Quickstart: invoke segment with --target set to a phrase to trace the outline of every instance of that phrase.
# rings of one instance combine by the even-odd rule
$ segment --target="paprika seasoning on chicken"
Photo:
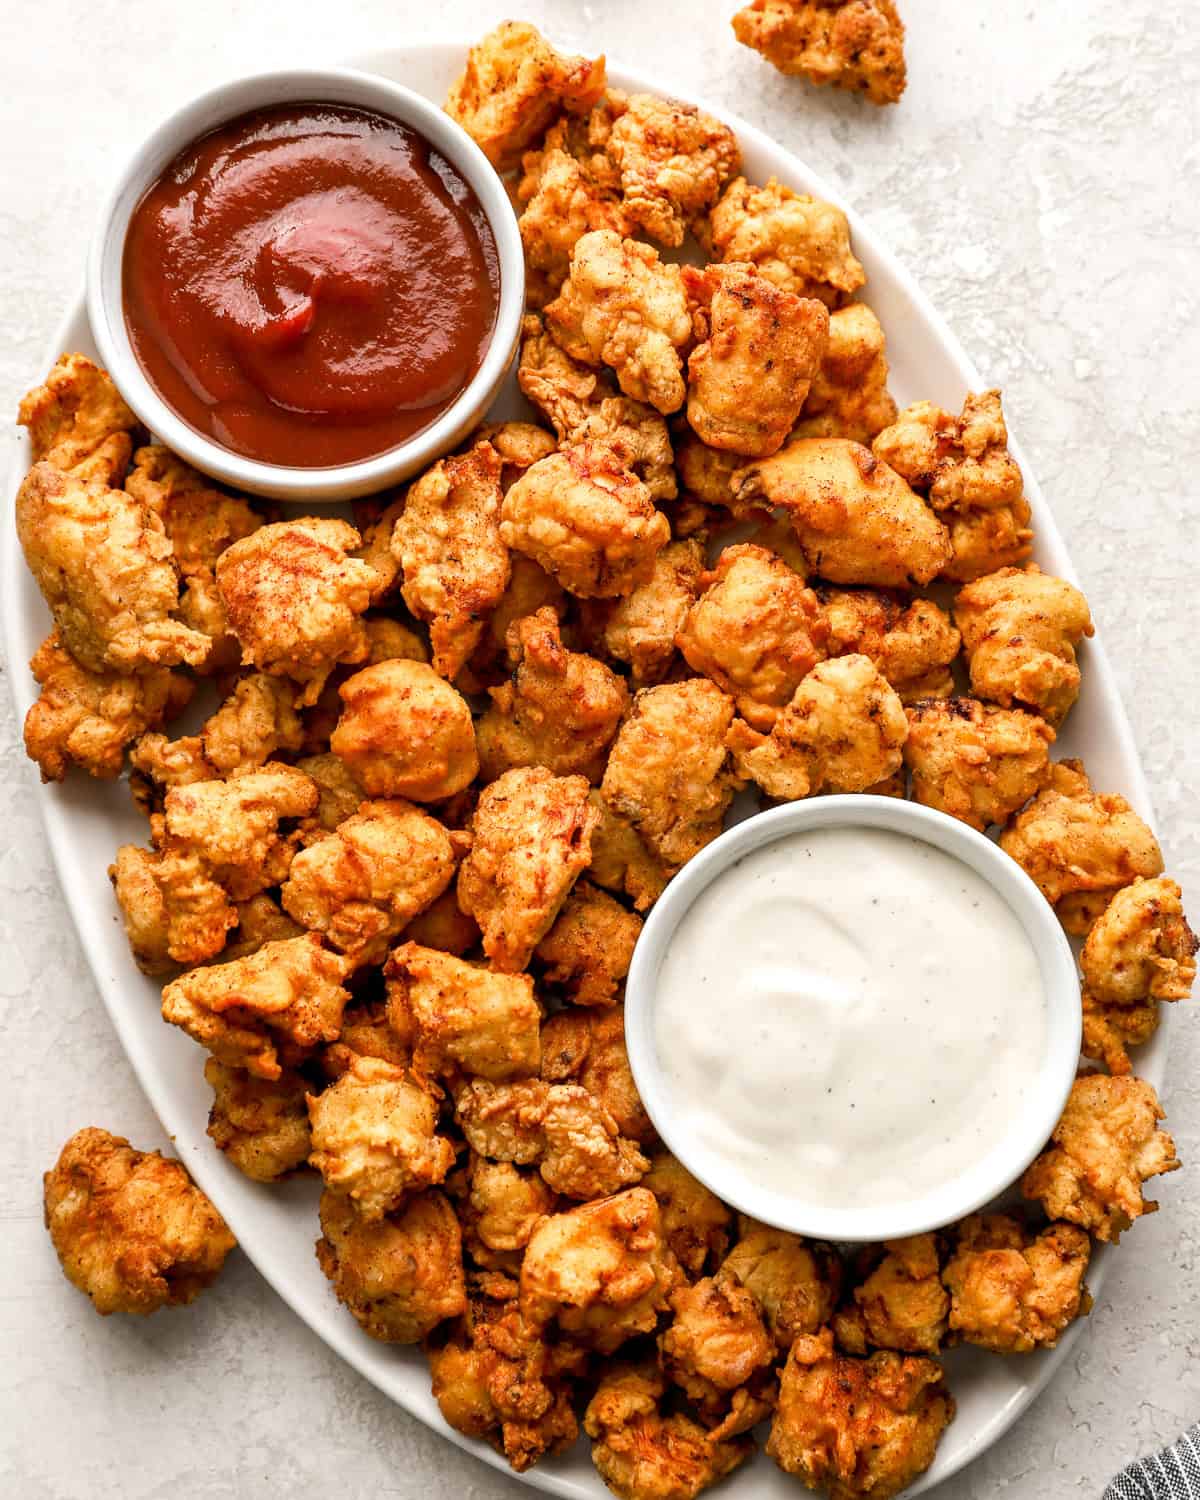
[[[348,464],[388,451],[431,424],[463,391],[480,367],[494,330],[499,300],[499,265],[494,235],[477,197],[461,175],[415,130],[381,114],[337,104],[313,103],[260,109],[224,123],[180,153],[142,198],[129,223],[123,258],[124,315],[133,348],[146,376],[181,419],[230,450],[263,463],[313,468]]]

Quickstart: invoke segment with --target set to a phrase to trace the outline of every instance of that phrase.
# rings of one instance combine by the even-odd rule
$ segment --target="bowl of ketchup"
[[[346,69],[269,73],[248,77],[200,96],[161,124],[132,156],[111,196],[88,261],[88,311],[99,352],[125,399],[156,436],[200,470],[240,490],[290,501],[343,500],[385,488],[431,464],[481,420],[496,395],[515,353],[524,301],[524,262],[516,219],[505,187],[478,147],[455,122],[420,96],[386,79]]]

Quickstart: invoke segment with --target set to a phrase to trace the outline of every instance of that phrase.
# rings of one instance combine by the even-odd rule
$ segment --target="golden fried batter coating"
[[[1120,795],[1094,793],[1081,761],[1066,760],[1053,763],[1049,785],[1021,812],[1017,814],[1000,837],[1000,847],[1020,864],[1054,907],[1067,932],[1083,936],[1116,893],[1139,877],[1152,878],[1163,873],[1161,848],[1147,825]]]
[[[130,431],[137,426],[137,417],[124,402],[109,374],[80,353],[61,354],[43,385],[32,389],[20,400],[17,422],[28,429],[35,464],[44,460],[65,473],[85,467],[89,478],[101,478],[114,485],[124,473],[131,451]]]
[[[807,1242],[796,1236],[744,1218],[739,1225],[739,1239],[721,1266],[721,1271],[734,1277],[755,1299],[780,1350],[785,1352],[798,1336],[814,1334],[832,1316],[841,1285],[841,1264],[834,1252],[821,1242]]]
[[[762,514],[756,507],[760,502],[739,503],[733,493],[732,478],[743,466],[743,456],[713,448],[702,442],[684,418],[675,423],[675,463],[684,495],[706,507],[714,507],[714,514],[721,515],[715,507],[722,507],[731,514],[724,519],[745,519]]]
[[[461,1315],[467,1306],[459,1226],[451,1206],[442,1193],[432,1190],[414,1195],[399,1210],[375,1221],[364,1218],[346,1195],[325,1190],[320,1205],[321,1238],[316,1245],[317,1260],[339,1299],[369,1336],[386,1343],[417,1344],[442,1321]]]
[[[588,783],[582,776],[556,776],[543,766],[509,770],[483,790],[471,824],[473,847],[460,868],[457,888],[460,907],[477,921],[482,931],[484,949],[496,969],[514,974],[524,969],[538,943],[551,927],[574,882],[591,861],[591,835],[599,816],[588,800]]]
[[[557,295],[568,275],[574,246],[583,235],[594,230],[609,230],[624,236],[630,233],[630,221],[612,187],[588,169],[588,163],[557,145],[545,144],[540,151],[525,153],[517,199],[524,205],[518,222],[525,252],[527,275],[527,298],[533,306],[543,306]]]
[[[734,698],[739,713],[755,728],[769,732],[805,677],[824,656],[828,629],[816,596],[799,575],[774,553],[753,543],[740,543],[723,550],[713,571],[702,578],[705,591],[691,609],[676,640],[690,666],[711,679]]]
[[[865,1356],[870,1346],[903,1352],[937,1354],[946,1333],[950,1299],[941,1283],[939,1245],[933,1234],[921,1234],[875,1246],[877,1263],[852,1292],[853,1303],[835,1315],[833,1324],[838,1343],[848,1352]]]
[[[544,1180],[554,1191],[570,1198],[588,1201],[638,1181],[649,1165],[634,1143],[620,1135],[616,1121],[603,1103],[578,1084],[550,1084],[540,1079],[501,1084],[475,1079],[459,1089],[456,1098],[457,1119],[466,1139],[477,1153],[490,1159],[524,1165],[537,1164]]]
[[[831,1500],[870,1496],[872,1500],[890,1500],[931,1465],[942,1433],[954,1415],[954,1402],[944,1384],[942,1366],[932,1359],[881,1351],[864,1360],[834,1353],[832,1333],[827,1329],[816,1336],[804,1336],[795,1342],[783,1373],[778,1406],[766,1450],[785,1471],[798,1477],[806,1486],[826,1492]]]
[[[908,709],[909,733],[902,753],[912,775],[915,800],[955,817],[982,832],[989,825],[1002,824],[1050,781],[1049,748],[1056,734],[1042,719],[1019,710],[991,707],[971,698],[925,699]]]
[[[346,960],[324,949],[315,933],[267,943],[248,956],[225,963],[192,969],[164,987],[162,999],[163,1019],[178,1026],[226,1065],[244,1069],[257,1078],[274,1081],[282,1076],[281,1058],[290,1065],[302,1060],[315,1046],[337,1038],[349,993],[341,985],[347,971]]]
[[[724,743],[733,718],[733,701],[714,684],[700,678],[639,690],[613,748],[601,787],[601,796],[614,813],[628,820],[652,853],[670,868],[682,865],[719,834],[723,817],[738,784]]]
[[[344,708],[330,740],[330,750],[344,762],[368,796],[431,801],[454,795],[473,781],[479,769],[473,721],[467,701],[444,678],[423,662],[392,658],[358,671],[338,688]]]
[[[1128,1049],[1147,1043],[1158,1029],[1160,1016],[1157,1002],[1150,1000],[1126,1006],[1111,1004],[1098,1000],[1084,988],[1082,995],[1082,1030],[1081,1051],[1083,1056],[1103,1063],[1110,1073],[1117,1076],[1129,1074],[1133,1069]]]
[[[230,930],[237,925],[238,912],[227,891],[210,876],[200,855],[186,851],[150,851],[134,845],[121,846],[108,870],[132,954],[139,968],[149,975],[169,973],[178,964],[188,965],[201,963],[221,952]]]
[[[67,1280],[88,1296],[101,1316],[118,1311],[146,1315],[162,1307],[188,1304],[215,1280],[236,1241],[212,1203],[192,1182],[184,1166],[155,1152],[137,1152],[125,1139],[93,1126],[78,1131],[65,1145],[54,1167],[43,1176],[45,1224]]]
[[[652,1331],[680,1277],[678,1266],[662,1238],[659,1211],[652,1193],[636,1187],[545,1218],[535,1228],[522,1263],[520,1278],[521,1309],[538,1326],[554,1320],[562,1332],[607,1355],[636,1335]]]
[[[669,542],[656,556],[651,577],[622,599],[583,602],[583,628],[592,648],[631,666],[630,678],[635,688],[658,683],[666,676],[675,660],[675,639],[700,591],[706,556],[702,542],[697,536]]]
[[[121,774],[126,747],[145,732],[158,727],[181,711],[192,695],[192,685],[184,675],[162,668],[134,675],[111,671],[93,672],[79,665],[65,648],[57,628],[42,643],[30,661],[30,670],[42,691],[24,719],[24,741],[27,755],[38,764],[43,781],[62,781],[72,765],[99,779],[113,779]]]
[[[280,896],[285,910],[306,928],[322,934],[357,964],[381,960],[387,943],[446,889],[452,879],[462,839],[418,807],[401,799],[368,801],[330,835],[302,850],[293,860]]]
[[[797,421],[828,342],[829,317],[824,305],[814,299],[799,297],[763,276],[750,263],[730,262],[699,270],[685,265],[683,275],[701,342],[693,349],[688,362],[688,422],[703,442],[712,447],[759,459],[779,451]]]
[[[618,1005],[602,1011],[564,1009],[550,1016],[541,1028],[541,1077],[552,1083],[576,1082],[582,1086],[611,1114],[622,1136],[644,1145],[653,1142],[657,1137],[639,1094],[630,1068],[624,1033],[624,1005]]]
[[[509,629],[508,648],[511,677],[491,692],[492,703],[475,728],[480,765],[485,781],[495,780],[508,769],[541,765],[560,776],[577,774],[597,783],[603,772],[607,751],[630,700],[625,684],[611,669],[592,657],[564,648],[556,612],[549,604],[532,616],[515,622]]]
[[[906,67],[903,49],[905,30],[894,0],[752,0],[733,17],[733,28],[738,41],[758,52],[784,74],[803,77],[809,82],[864,94],[876,106],[898,102],[906,86]]]
[[[825,661],[808,673],[766,737],[739,719],[726,738],[740,773],[756,782],[769,796],[794,800],[823,792],[862,792],[898,771],[909,726],[899,698],[868,657],[857,654]]]
[[[482,439],[467,452],[438,461],[409,488],[404,510],[392,534],[391,548],[403,571],[402,595],[413,616],[429,624],[435,671],[452,681],[480,642],[487,613],[498,605],[509,582],[510,566],[507,545],[500,532],[502,458],[492,443]]]
[[[624,394],[666,413],[678,410],[685,400],[682,354],[692,339],[693,325],[681,270],[676,264],[664,264],[652,247],[608,230],[596,230],[581,237],[573,251],[570,274],[556,299],[545,308],[546,328],[568,355],[586,365],[611,367]]]
[[[655,556],[670,538],[669,522],[654,506],[649,490],[606,443],[589,441],[570,446],[533,465],[505,496],[501,509],[500,534],[505,544],[535,560],[570,593],[586,598],[609,598],[626,594],[652,576]]]
[[[323,1049],[320,1058],[321,1068],[327,1078],[336,1080],[347,1071],[358,1057],[379,1058],[400,1069],[409,1069],[412,1061],[413,1037],[410,1018],[407,1013],[397,1018],[401,1023],[398,1029],[390,1023],[385,1001],[368,1000],[348,1006],[344,1013],[340,1032],[337,1040]]]
[[[776,285],[799,296],[821,300],[832,310],[865,284],[865,272],[851,249],[849,225],[843,211],[831,203],[792,191],[772,176],[764,187],[756,187],[741,176],[729,184],[711,215],[708,234],[715,257],[724,262],[748,262]]]
[[[741,155],[735,135],[726,125],[691,104],[649,94],[633,94],[612,126],[606,149],[620,172],[623,214],[627,222],[653,240],[672,248],[682,245],[688,226],[713,206],[724,183],[740,169]]]
[[[955,691],[951,665],[959,654],[961,639],[948,614],[929,599],[917,598],[907,605],[893,596],[870,589],[835,589],[819,583],[816,589],[829,630],[828,651],[831,657],[855,653],[865,655],[874,663],[906,705],[926,699],[948,697]]]
[[[353,554],[371,567],[374,574],[371,590],[371,606],[376,607],[391,604],[401,578],[400,564],[391,551],[391,539],[395,524],[403,512],[405,501],[404,492],[389,491],[379,495],[356,499],[351,505],[354,526],[361,532],[362,544]],[[407,651],[397,653],[421,660],[428,660],[428,653],[422,649],[414,653]],[[369,660],[382,659],[373,654]]]
[[[315,814],[302,827],[305,843],[313,842],[326,833],[331,833],[357,811],[366,798],[364,790],[342,760],[333,753],[326,752],[302,758],[296,762],[296,768],[307,774],[317,787],[319,800]]]
[[[423,1077],[459,1071],[497,1083],[536,1074],[541,1060],[539,1037],[541,1011],[534,994],[533,982],[527,975],[498,973],[410,941],[395,948],[386,965],[389,1020],[398,1032],[410,1027],[414,1037],[413,1069]]]
[[[216,583],[233,633],[241,643],[243,663],[302,684],[301,707],[315,703],[330,672],[339,663],[355,664],[367,658],[369,644],[362,616],[370,603],[376,576],[368,564],[349,554],[360,545],[360,534],[344,520],[310,517],[264,526],[225,549],[215,562]]]
[[[801,438],[838,437],[869,446],[875,437],[896,419],[897,407],[887,388],[889,373],[884,332],[875,314],[865,303],[855,303],[830,313],[829,340],[821,366],[814,378],[795,433]]]
[[[1143,1199],[1142,1184],[1150,1178],[1180,1167],[1171,1135],[1156,1126],[1164,1116],[1153,1086],[1138,1077],[1089,1074],[1077,1078],[1049,1145],[1026,1172],[1020,1187],[1025,1197],[1040,1200],[1048,1216],[1082,1226],[1098,1240],[1115,1242],[1134,1220],[1157,1209],[1158,1203]]]
[[[454,1164],[455,1152],[450,1142],[436,1134],[438,1107],[436,1100],[402,1069],[381,1058],[356,1057],[338,1080],[318,1095],[307,1096],[312,1132],[311,1164],[319,1171],[329,1191],[350,1198],[362,1220],[374,1221],[395,1210],[408,1194],[440,1183]]]
[[[1033,1236],[1008,1214],[972,1215],[957,1226],[955,1252],[943,1271],[943,1280],[952,1297],[948,1327],[956,1339],[1003,1354],[1029,1352],[1040,1347],[1053,1347],[1072,1320],[1090,1310],[1091,1300],[1083,1283],[1090,1256],[1089,1235],[1072,1224],[1055,1223]]]
[[[605,83],[605,60],[559,54],[532,25],[524,22],[504,21],[470,49],[465,70],[450,88],[445,105],[446,112],[469,132],[495,167],[503,171],[517,164],[522,151],[550,125],[560,108],[579,113],[590,109],[602,95]]]
[[[497,673],[507,661],[507,631],[514,622],[535,613],[544,606],[552,606],[560,619],[567,613],[567,595],[554,578],[532,559],[514,551],[511,555],[511,573],[508,587],[489,619],[480,642],[459,680],[465,692],[482,691],[481,681],[495,682]]]
[[[967,584],[955,597],[954,615],[967,655],[973,694],[1008,707],[1015,704],[1033,709],[1057,729],[1079,694],[1080,676],[1075,649],[1081,639],[1094,633],[1087,601],[1079,590],[1066,581],[1044,574],[1032,563],[1024,569],[1005,568]]]
[[[611,1006],[616,1003],[619,988],[627,973],[642,925],[641,919],[588,880],[579,880],[568,897],[552,927],[538,945],[534,955],[543,968],[542,979],[559,990],[570,1003],[577,1006]],[[595,841],[593,837],[593,864],[595,859]]]
[[[689,1173],[673,1155],[663,1149],[652,1155],[650,1170],[642,1179],[640,1185],[651,1190],[659,1204],[663,1237],[687,1275],[693,1279],[722,1260],[728,1247],[733,1214],[714,1194]]]
[[[720,1423],[722,1436],[744,1431],[770,1413],[771,1403],[765,1396],[762,1373],[774,1363],[777,1346],[766,1328],[754,1297],[727,1271],[678,1288],[671,1296],[672,1322],[658,1340],[664,1371],[686,1394],[709,1425]]]
[[[244,902],[235,903],[237,926],[230,931],[229,940],[222,952],[224,958],[230,959],[247,956],[268,942],[281,940],[302,935],[304,930],[281,910],[275,899],[265,893],[261,893]]]
[[[17,532],[27,564],[47,602],[65,648],[87,671],[131,673],[184,664],[202,666],[212,645],[208,637],[171,618],[179,603],[178,576],[161,520],[150,507],[123,490],[109,488],[103,481],[63,472],[47,460],[34,465],[19,488],[14,506]]]
[[[486,1267],[519,1261],[519,1253],[524,1250],[538,1221],[556,1208],[557,1196],[538,1174],[521,1170],[510,1162],[492,1162],[472,1151],[468,1173],[469,1193],[460,1211],[467,1247],[475,1262]]]
[[[481,933],[477,923],[459,907],[454,885],[450,885],[432,904],[414,918],[403,931],[404,938],[423,947],[461,957],[479,946]]]
[[[246,1176],[260,1183],[277,1182],[304,1166],[312,1146],[304,1078],[287,1069],[276,1080],[264,1080],[241,1068],[229,1066],[212,1056],[206,1061],[204,1075],[214,1094],[206,1132],[220,1151]]]
[[[652,1364],[630,1366],[618,1362],[608,1366],[585,1411],[584,1428],[593,1441],[592,1460],[608,1488],[623,1500],[692,1500],[740,1465],[754,1449],[751,1440],[721,1440],[682,1413],[663,1414],[659,1408],[666,1386],[662,1375]]]
[[[605,889],[626,895],[639,913],[646,910],[656,901],[669,880],[672,870],[651,853],[629,820],[615,813],[597,790],[589,793],[589,803],[600,816],[592,836],[592,858],[588,873],[592,881]]]
[[[731,482],[735,502],[783,507],[798,538],[810,569],[833,582],[895,588],[926,584],[944,568],[950,556],[949,532],[929,507],[896,472],[861,445],[841,438],[809,438],[792,441],[775,455],[736,471]]]

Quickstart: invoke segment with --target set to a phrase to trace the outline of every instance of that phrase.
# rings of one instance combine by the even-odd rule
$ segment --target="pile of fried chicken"
[[[996,390],[970,395],[958,415],[924,400],[899,412],[887,391],[887,351],[841,211],[774,182],[748,182],[732,132],[691,105],[607,88],[603,61],[560,56],[531,27],[507,22],[476,46],[446,106],[502,169],[516,168],[531,286],[518,377],[538,420],[485,427],[403,490],[360,505],[349,520],[276,514],[220,489],[142,435],[110,378],[82,355],[66,355],[20,407],[36,460],[16,499],[19,537],[54,621],[32,664],[42,693],[26,720],[26,747],[46,778],[127,776],[146,837],[117,851],[110,875],[136,963],[163,979],[162,1014],[207,1052],[211,1139],[237,1169],[262,1184],[308,1169],[323,1178],[317,1257],[337,1296],[372,1339],[424,1346],[444,1418],[524,1469],[587,1434],[600,1475],[625,1500],[692,1497],[743,1462],[768,1421],[767,1453],[811,1488],[887,1500],[927,1467],[954,1409],[937,1355],[961,1341],[1011,1356],[1051,1346],[1086,1308],[1090,1241],[1111,1241],[1152,1208],[1143,1183],[1179,1165],[1155,1094],[1128,1058],[1193,982],[1195,943],[1152,832],[1122,797],[1093,790],[1082,764],[1050,755],[1081,684],[1076,648],[1093,627],[1080,590],[1031,564],[1030,514]],[[678,869],[718,834],[734,792],[753,783],[765,800],[835,793],[906,796],[999,837],[1082,944],[1085,1053],[1107,1070],[1081,1072],[1051,1141],[1022,1181],[1029,1212],[995,1213],[850,1255],[735,1216],[663,1149],[637,1094],[624,1047],[622,986],[645,913]],[[75,1136],[46,1180],[46,1221],[68,1277],[106,1314],[188,1301],[215,1276],[234,1240],[182,1167],[93,1128]],[[194,734],[164,730],[197,691],[215,704]],[[701,269],[662,259],[690,233],[710,258]]]

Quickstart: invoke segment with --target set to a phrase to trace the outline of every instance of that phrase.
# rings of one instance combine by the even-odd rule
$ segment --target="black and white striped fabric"
[[[1200,1500],[1200,1424],[1194,1424],[1174,1444],[1156,1454],[1134,1460],[1114,1478],[1104,1492],[1102,1500]]]

